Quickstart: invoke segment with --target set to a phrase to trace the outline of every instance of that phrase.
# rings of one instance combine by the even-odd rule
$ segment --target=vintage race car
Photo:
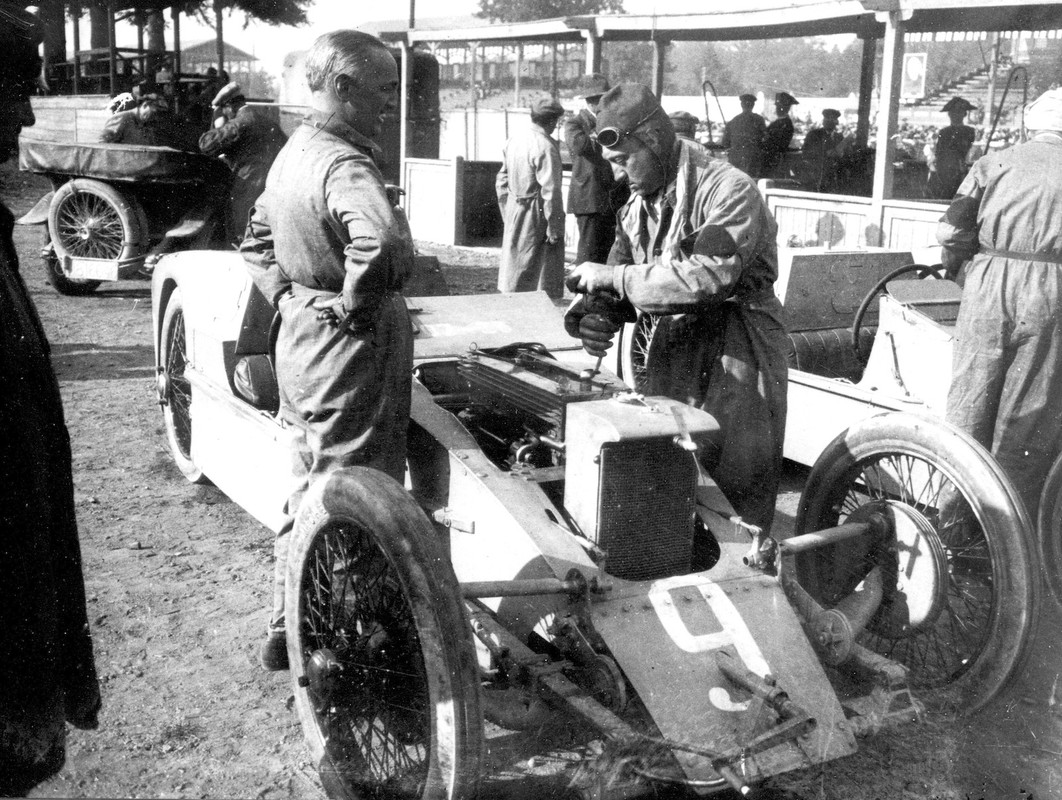
[[[929,416],[893,412],[864,419],[832,439],[810,472],[791,537],[777,543],[739,519],[698,465],[697,451],[715,446],[719,426],[709,414],[662,397],[643,397],[594,363],[563,330],[560,311],[541,293],[465,297],[427,296],[408,299],[415,328],[415,362],[406,487],[368,469],[341,470],[315,484],[301,504],[291,547],[287,585],[288,648],[296,706],[324,786],[332,797],[463,797],[473,795],[483,774],[484,719],[508,729],[534,729],[548,715],[571,714],[603,741],[573,778],[572,792],[581,797],[633,797],[665,785],[683,785],[701,794],[756,791],[768,778],[855,753],[858,737],[916,718],[926,706],[979,710],[1004,687],[1026,658],[1038,601],[1037,562],[1031,527],[1016,494],[988,454],[967,437]],[[161,258],[152,283],[158,397],[173,458],[190,481],[210,480],[270,529],[279,529],[290,484],[287,429],[277,416],[278,393],[272,367],[273,311],[250,282],[238,253],[187,252]]]
[[[166,147],[123,144],[45,141],[24,137],[20,141],[20,170],[46,175],[53,187],[18,223],[45,226],[45,241],[41,256],[48,280],[58,292],[67,295],[89,295],[103,282],[134,277],[153,256],[176,249],[201,249],[224,246],[224,216],[231,176],[227,167],[216,158]]]

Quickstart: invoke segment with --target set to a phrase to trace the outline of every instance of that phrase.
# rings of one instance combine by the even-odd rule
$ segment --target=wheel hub
[[[881,635],[893,638],[913,636],[933,626],[946,604],[949,579],[947,554],[933,524],[917,509],[905,503],[889,500],[863,506],[851,515],[847,521],[856,522],[868,521],[872,514],[884,515],[892,532],[887,551],[889,557],[882,559],[884,571],[884,597],[881,607],[870,623],[870,628]]]
[[[306,671],[307,687],[314,696],[321,699],[330,697],[343,670],[343,665],[332,650],[325,648],[313,652],[306,664]]]
[[[164,406],[168,405],[170,393],[170,383],[168,374],[164,368],[158,367],[156,374],[156,392],[159,405]]]

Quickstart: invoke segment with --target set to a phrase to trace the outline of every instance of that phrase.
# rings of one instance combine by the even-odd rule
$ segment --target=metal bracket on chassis
[[[874,685],[869,694],[851,698],[842,698],[842,704],[852,716],[847,720],[853,734],[860,737],[872,735],[885,728],[920,721],[925,707],[913,695],[907,682],[907,670],[901,665],[856,644],[846,668],[851,672],[868,676]]]
[[[552,706],[564,709],[600,732],[607,742],[600,753],[583,763],[570,788],[588,800],[618,800],[636,797],[652,792],[654,783],[673,783],[698,788],[722,788],[728,784],[743,796],[751,790],[741,773],[751,758],[785,742],[800,739],[816,725],[815,720],[789,699],[785,692],[753,675],[735,662],[725,669],[728,678],[751,692],[778,716],[779,723],[739,747],[723,753],[641,732],[597,700],[585,689],[562,673],[573,665],[566,661],[551,661],[547,656],[533,651],[501,625],[481,601],[465,599],[474,634],[491,652],[493,660],[513,684],[532,691]],[[677,750],[705,758],[719,777],[702,780],[689,780],[673,756]]]

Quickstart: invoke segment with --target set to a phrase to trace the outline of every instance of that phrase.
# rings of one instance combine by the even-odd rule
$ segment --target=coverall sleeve
[[[200,151],[209,156],[218,156],[229,153],[236,145],[245,133],[246,124],[238,117],[227,122],[221,128],[213,128],[199,136],[198,144]]]
[[[594,144],[589,131],[580,115],[564,122],[564,138],[570,154],[574,156],[590,157],[594,155]]]
[[[695,230],[681,245],[682,255],[679,259],[667,259],[654,263],[616,266],[616,290],[642,311],[660,314],[690,313],[717,307],[731,296],[741,277],[744,266],[752,262],[769,233],[760,203],[755,202],[754,188],[730,176],[712,186],[699,188],[691,204],[691,221]],[[610,261],[618,254],[614,248]]]
[[[325,181],[324,196],[331,223],[341,238],[350,239],[344,249],[345,269],[343,304],[347,311],[375,311],[383,295],[395,286],[401,286],[407,277],[405,271],[412,262],[412,244],[404,235],[404,228],[398,224],[378,173],[367,158],[353,157],[336,160]],[[396,270],[402,270],[404,274],[392,274]]]
[[[496,194],[501,212],[504,219],[506,205],[509,192],[509,180],[506,157],[506,153],[503,149],[502,163],[496,179]]]
[[[562,239],[564,235],[564,215],[562,195],[562,168],[558,145],[551,140],[551,144],[542,148],[537,157],[534,166],[542,202],[543,212],[547,222],[547,236],[556,239]]]
[[[978,250],[979,229],[978,214],[981,200],[984,194],[986,162],[982,159],[976,163],[964,179],[958,190],[956,195],[938,224],[937,239],[942,248],[942,263],[949,277],[954,278],[958,273],[963,263],[969,260]]]
[[[277,307],[280,297],[290,290],[291,281],[280,268],[276,258],[273,235],[268,210],[268,198],[263,194],[252,208],[245,237],[240,246],[240,252],[245,261],[252,280],[275,309]]]

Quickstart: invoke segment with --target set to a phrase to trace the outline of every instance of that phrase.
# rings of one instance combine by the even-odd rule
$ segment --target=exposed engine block
[[[633,580],[652,579],[687,572],[691,569],[698,470],[693,449],[708,444],[718,427],[713,417],[697,409],[665,398],[641,398],[615,378],[581,373],[534,349],[517,349],[503,353],[472,352],[459,361],[458,374],[471,402],[466,421],[480,424],[480,434],[497,449],[497,441],[506,441],[511,466],[541,467],[526,458],[531,442],[547,442],[555,465],[563,465],[563,506],[583,534],[606,552],[606,571],[614,576]]]

